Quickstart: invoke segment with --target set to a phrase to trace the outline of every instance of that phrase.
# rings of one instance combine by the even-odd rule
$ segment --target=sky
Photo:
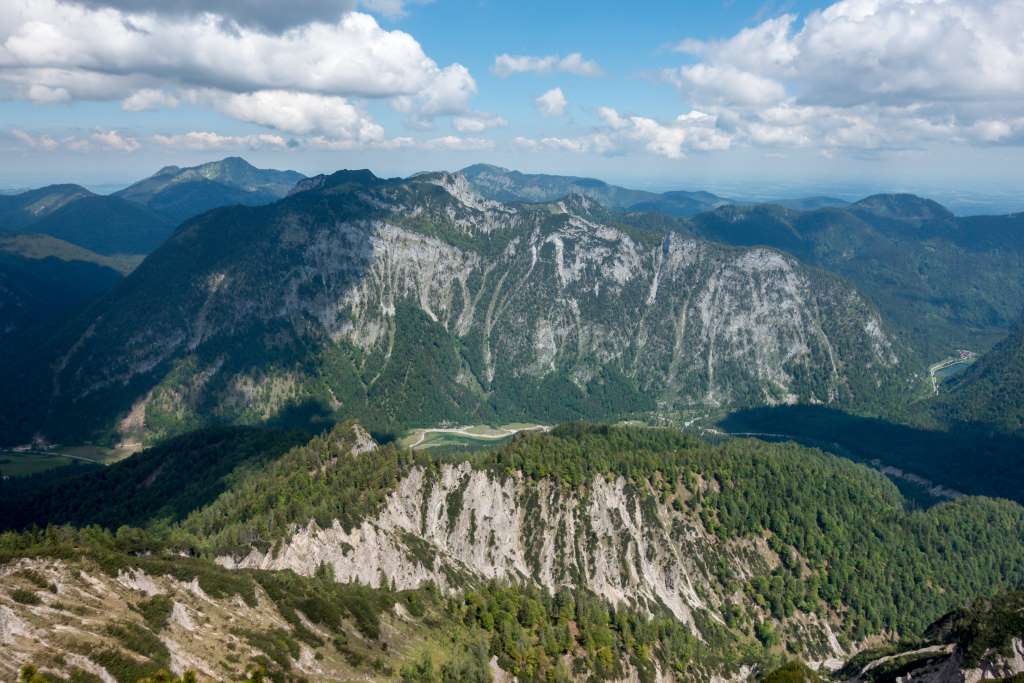
[[[707,189],[737,196],[784,196],[914,190],[961,198],[998,197],[1015,202],[1024,179],[1024,0],[682,0],[642,3],[463,0],[0,0],[0,187],[28,187],[60,181],[110,188],[149,175],[166,164],[188,165],[237,154],[260,166],[294,169],[309,174],[364,166],[385,177],[486,162],[530,172],[586,175],[648,189]]]

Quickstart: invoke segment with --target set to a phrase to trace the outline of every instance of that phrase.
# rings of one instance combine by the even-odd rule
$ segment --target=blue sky
[[[258,164],[315,173],[347,167],[368,167],[385,176],[486,161],[527,171],[584,174],[649,188],[706,188],[733,194],[774,196],[907,189],[943,194],[1016,196],[1024,135],[1024,5],[1018,0],[901,0],[525,3],[465,0],[294,0],[290,3],[182,0],[0,0],[0,186],[31,186],[63,180],[98,185],[131,181],[170,163],[185,165],[238,153]]]

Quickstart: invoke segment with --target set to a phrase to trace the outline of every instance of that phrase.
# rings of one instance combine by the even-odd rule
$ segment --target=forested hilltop
[[[7,675],[27,661],[60,675],[99,675],[97,666],[124,682],[173,666],[224,680],[263,669],[276,680],[360,677],[410,681],[491,680],[500,669],[522,680],[710,680],[713,675],[754,678],[791,659],[836,666],[869,641],[918,638],[934,620],[972,600],[1024,585],[1024,507],[1005,501],[969,497],[923,510],[910,510],[894,486],[873,470],[801,446],[735,440],[716,446],[668,430],[566,424],[549,434],[520,435],[505,447],[476,454],[426,454],[376,444],[360,426],[347,423],[288,450],[289,434],[273,438],[273,452],[260,454],[254,430],[221,431],[167,442],[158,462],[147,452],[101,471],[34,483],[18,527],[55,513],[54,494],[95,502],[54,515],[69,525],[99,522],[103,527],[10,531],[0,536],[0,612],[6,619]],[[180,495],[165,484],[198,467],[208,484]],[[167,507],[138,509],[132,489],[163,490]],[[209,469],[201,454],[244,451],[231,468]],[[102,626],[51,640],[56,622],[81,623],[90,619]],[[108,495],[109,509],[96,511],[106,490],[127,496]]]

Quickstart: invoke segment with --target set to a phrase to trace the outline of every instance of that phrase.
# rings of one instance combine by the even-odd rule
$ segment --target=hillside
[[[14,195],[0,196],[0,233],[30,233],[47,235],[103,255],[147,254],[161,244],[173,230],[173,222],[161,214],[115,196],[96,195],[77,185],[55,185]]]
[[[853,282],[905,336],[911,346],[932,362],[950,355],[957,347],[983,351],[1002,336],[1018,315],[1024,295],[1024,216],[956,218],[937,203],[910,195],[881,195],[870,197],[846,207],[799,211],[768,205],[747,207],[727,206],[691,218],[692,230],[696,235],[734,245],[765,245],[783,249],[808,263],[824,268]]]
[[[679,234],[654,235],[604,220],[601,208],[579,195],[554,204],[507,206],[472,194],[460,176],[429,175],[407,180],[380,180],[368,172],[343,172],[306,182],[308,188],[270,206],[222,208],[191,221],[139,267],[95,313],[53,345],[52,373],[30,383],[47,391],[36,404],[60,419],[47,421],[45,432],[58,440],[116,427],[121,437],[159,437],[213,422],[295,421],[318,416],[359,417],[377,432],[450,420],[546,421],[628,415],[667,410],[814,401],[837,405],[874,406],[913,390],[913,370],[876,310],[849,285],[773,250],[723,247]]]
[[[239,157],[229,157],[222,160],[185,168],[174,166],[165,167],[152,176],[136,183],[116,193],[118,197],[144,205],[168,217],[176,224],[215,208],[238,204],[250,206],[268,204],[286,195],[304,176],[298,172],[258,169]]]
[[[977,423],[1011,432],[1024,431],[1024,321],[1019,321],[1006,339],[998,344],[962,375],[940,399],[938,411],[943,418],[960,422]]]
[[[526,174],[486,164],[475,164],[459,171],[465,176],[475,191],[487,198],[504,202],[548,202],[557,200],[571,193],[581,194],[611,209],[634,211],[655,211],[674,216],[690,216],[730,202],[711,193],[678,191],[656,193],[615,186],[596,179],[542,174]]]
[[[714,446],[664,430],[568,425],[547,434],[522,435],[496,451],[436,459],[374,444],[359,427],[346,424],[257,467],[238,469],[220,495],[173,524],[151,518],[147,529],[72,530],[0,535],[0,608],[6,673],[28,661],[51,671],[106,671],[125,681],[163,668],[192,669],[214,678],[237,678],[261,664],[273,676],[381,680],[473,681],[514,674],[520,681],[571,680],[711,681],[715,675],[750,681],[790,658],[836,666],[868,638],[905,636],[909,647],[939,616],[1024,581],[1024,508],[1004,501],[970,498],[910,513],[895,488],[877,472],[801,447],[740,440]],[[192,466],[179,457],[148,478],[156,486]],[[1000,646],[1005,630],[975,638],[972,652]],[[59,640],[50,637],[59,622],[70,626]],[[978,632],[959,625],[948,632]]]
[[[1014,591],[991,598],[981,599],[945,615],[930,626],[918,640],[862,653],[846,664],[840,674],[845,679],[858,683],[906,680],[940,683],[968,680],[998,680],[1014,683],[1024,679],[1024,593]]]
[[[0,341],[5,351],[0,367],[16,361],[24,351],[37,349],[40,342],[71,317],[122,280],[123,271],[130,268],[133,259],[104,257],[77,246],[43,235],[0,236]]]

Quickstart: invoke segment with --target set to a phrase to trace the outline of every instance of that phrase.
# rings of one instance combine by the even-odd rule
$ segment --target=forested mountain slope
[[[129,271],[138,262],[138,258],[118,258],[104,257],[72,244],[44,235],[0,235],[0,345],[5,349],[0,364],[11,363],[25,351],[37,348],[43,340],[68,319],[120,281],[124,272]]]
[[[0,233],[33,233],[47,235],[104,255],[146,254],[159,246],[171,233],[175,224],[172,220],[145,207],[114,196],[97,195],[77,185],[55,185],[14,195],[0,195]]]
[[[7,412],[7,433],[43,430],[59,440],[114,427],[122,435],[153,437],[178,432],[212,421],[253,422],[333,415],[363,418],[375,431],[454,420],[562,419],[629,415],[657,410],[804,402],[866,407],[883,405],[913,391],[916,371],[876,310],[849,285],[772,249],[725,247],[675,233],[661,235],[629,229],[580,194],[549,205],[506,205],[479,198],[459,175],[422,175],[410,180],[381,180],[364,170],[304,181],[287,199],[266,207],[237,207],[213,211],[187,223],[72,332],[56,342],[40,376],[24,383],[44,391]],[[33,423],[33,413],[59,419]]]
[[[229,157],[222,160],[185,168],[174,166],[165,167],[152,176],[136,183],[116,193],[118,197],[142,204],[170,218],[176,224],[212,209],[236,204],[251,205],[268,204],[284,196],[305,176],[296,172],[256,168],[240,157]]]
[[[528,681],[611,680],[671,681],[752,680],[790,658],[836,667],[863,642],[918,637],[943,613],[1024,582],[1024,508],[1009,502],[973,497],[910,513],[895,488],[876,471],[797,446],[736,440],[717,447],[665,430],[568,425],[545,435],[522,435],[495,452],[435,458],[374,444],[358,426],[345,424],[258,467],[238,469],[223,492],[175,523],[150,517],[146,529],[40,531],[0,536],[0,638],[8,671],[28,660],[51,670],[115,671],[118,681],[162,668],[192,669],[215,678],[235,678],[260,663],[275,676],[410,681],[490,680],[484,671]],[[175,458],[148,478],[155,487],[174,480],[191,459]],[[103,521],[114,529],[125,509]],[[67,625],[60,639],[51,636],[59,622]]]
[[[938,359],[961,347],[983,350],[999,339],[1017,315],[1024,291],[1024,215],[957,217],[936,202],[909,194],[879,194],[851,203],[823,196],[768,204],[737,203],[706,193],[672,192],[657,194],[617,187],[593,179],[521,173],[479,163],[463,170],[475,190],[487,197],[503,201],[552,201],[571,191],[581,193],[611,209],[626,212],[644,212],[691,219],[677,224],[634,215],[623,220],[657,231],[681,231],[737,246],[773,246],[851,280],[898,326],[925,359]]]
[[[844,208],[828,208],[801,212],[770,205],[745,207],[729,206],[695,216],[691,224],[696,235],[736,245],[769,245],[788,251],[801,259],[849,279],[870,298],[924,356],[937,361],[959,347],[982,351],[1001,337],[1019,313],[1024,294],[1024,215],[958,218],[934,202],[910,195],[875,195]]]
[[[459,172],[465,176],[475,191],[487,198],[505,202],[544,202],[555,201],[571,193],[581,194],[609,208],[633,211],[655,211],[674,216],[690,216],[731,202],[709,192],[696,192],[676,191],[657,193],[631,189],[608,184],[597,179],[543,174],[527,174],[487,164],[475,164]]]
[[[984,355],[963,375],[957,379],[948,392],[942,395],[938,412],[947,420],[975,423],[1011,432],[1021,432],[1024,428],[1024,320],[1017,322],[1009,336]]]

